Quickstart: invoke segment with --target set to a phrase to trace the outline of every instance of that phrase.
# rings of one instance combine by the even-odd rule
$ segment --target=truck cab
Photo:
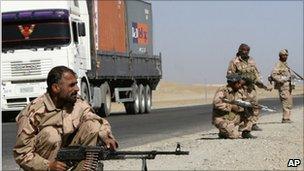
[[[1,1],[2,21],[2,41],[1,64],[1,107],[2,111],[17,111],[22,109],[32,100],[46,92],[46,80],[48,72],[55,66],[62,65],[66,66],[74,70],[78,76],[78,81],[81,92],[86,91],[85,98],[90,102],[89,85],[86,75],[87,70],[91,70],[90,42],[89,21],[88,10],[85,1],[73,0],[75,1],[49,1],[45,2],[29,1]]]

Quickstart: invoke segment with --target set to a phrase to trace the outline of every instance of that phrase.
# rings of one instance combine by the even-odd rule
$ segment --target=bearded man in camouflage
[[[245,101],[249,101],[252,103],[257,104],[258,102],[256,88],[257,87],[270,91],[273,89],[269,87],[268,87],[261,82],[261,77],[256,64],[253,58],[249,56],[250,48],[247,44],[241,44],[235,57],[230,61],[227,72],[227,75],[234,73],[236,73],[240,74],[244,78],[243,85],[244,90],[247,94],[248,99]],[[260,113],[260,109],[253,109],[249,119],[254,123],[252,127],[252,130],[257,131],[261,131],[262,129],[257,126],[257,122],[259,118]]]
[[[34,100],[24,108],[16,118],[18,129],[17,133],[16,144],[13,150],[16,162],[25,170],[50,170],[63,171],[68,169],[66,164],[56,160],[57,153],[61,147],[73,145],[80,145],[95,146],[97,143],[102,142],[109,148],[113,150],[117,148],[117,143],[112,134],[110,125],[108,121],[96,115],[88,103],[82,99],[78,94],[79,89],[77,85],[77,77],[74,71],[64,66],[59,66],[52,69],[49,73],[47,79],[47,92]],[[78,167],[80,170],[83,164],[79,163]]]
[[[275,66],[272,71],[271,76],[271,80],[274,81],[274,88],[278,90],[281,103],[282,103],[283,113],[282,123],[291,123],[292,121],[290,120],[292,105],[292,91],[293,87],[291,83],[291,72],[286,62],[288,57],[288,49],[284,49],[279,52],[279,61]]]

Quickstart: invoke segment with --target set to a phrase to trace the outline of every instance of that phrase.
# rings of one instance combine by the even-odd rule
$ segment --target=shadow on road
[[[221,138],[218,138],[218,133],[217,133],[211,132],[213,133],[204,133],[200,135],[203,137],[195,139],[196,140],[200,141],[201,140],[218,140]],[[210,137],[211,136],[213,137]],[[215,136],[217,137],[214,137]]]
[[[224,140],[219,138],[217,137],[212,137],[214,138],[209,137],[205,137],[207,138],[203,137],[201,138],[196,139],[197,141],[204,140]]]
[[[265,122],[257,123],[262,125],[273,124],[282,124],[282,122],[277,122],[279,121],[275,122]]]

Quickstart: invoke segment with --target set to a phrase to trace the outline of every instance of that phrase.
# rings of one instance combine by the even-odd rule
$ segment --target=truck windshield
[[[66,45],[70,43],[71,38],[70,34],[69,19],[69,14],[67,10],[56,9],[58,10],[51,9],[53,10],[46,10],[24,11],[14,12],[2,13],[2,51],[21,49],[37,48],[54,47],[58,47]]]

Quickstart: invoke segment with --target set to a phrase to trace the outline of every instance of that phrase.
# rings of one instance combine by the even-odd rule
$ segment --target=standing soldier
[[[288,57],[288,49],[284,49],[279,52],[279,61],[275,66],[271,73],[270,80],[274,81],[274,88],[278,90],[281,103],[282,103],[283,109],[283,114],[282,123],[288,123],[293,122],[290,120],[292,105],[292,96],[291,91],[292,93],[291,77],[291,72],[286,62]]]
[[[228,67],[227,75],[234,73],[237,73],[241,75],[244,79],[243,83],[243,87],[248,97],[247,101],[249,101],[252,103],[256,103],[257,105],[257,94],[255,86],[262,88],[266,90],[271,91],[271,89],[264,85],[260,78],[260,74],[258,70],[255,62],[252,57],[249,56],[250,48],[247,44],[241,44],[236,55],[236,57],[231,60]],[[257,126],[257,122],[259,118],[260,113],[260,109],[253,109],[252,111],[252,115],[249,115],[253,123],[252,130],[257,131],[261,131],[262,129]]]
[[[25,170],[55,170],[59,171],[68,169],[66,164],[56,160],[57,153],[61,147],[72,145],[89,145],[94,146],[101,140],[108,148],[113,149],[117,148],[117,143],[112,134],[109,122],[108,121],[94,114],[89,104],[77,95],[79,89],[77,85],[77,77],[74,71],[64,66],[59,66],[52,69],[49,73],[47,79],[47,92],[34,100],[21,111],[16,120],[18,128],[17,135],[16,144],[13,150],[16,162]],[[77,168],[82,170],[86,168],[78,168],[85,166],[81,163]]]
[[[216,126],[219,130],[219,138],[227,138],[234,139],[242,137],[245,138],[257,138],[250,134],[252,123],[246,116],[247,114],[245,109],[236,105],[225,102],[224,99],[231,101],[238,100],[242,100],[246,99],[244,92],[242,88],[242,82],[241,84],[242,77],[237,74],[231,74],[227,76],[227,85],[223,87],[219,88],[214,97],[213,102],[213,107],[212,124]],[[244,128],[240,131],[242,131],[242,135],[239,134],[238,129],[240,122],[244,122]]]

